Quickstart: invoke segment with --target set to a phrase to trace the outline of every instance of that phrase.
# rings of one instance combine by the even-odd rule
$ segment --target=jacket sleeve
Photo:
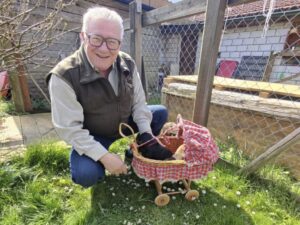
[[[95,161],[99,160],[103,155],[107,153],[107,149],[98,142],[94,140],[93,136],[90,135],[88,130],[83,129],[83,119],[84,121],[83,109],[80,103],[77,101],[76,96],[74,91],[67,82],[55,75],[52,75],[49,84],[49,90],[51,101],[52,121],[55,128],[60,138],[72,145],[75,150],[81,155],[85,155],[91,158]]]
[[[135,67],[133,75],[134,96],[133,103],[132,115],[134,121],[137,125],[140,133],[149,132],[147,133],[152,133],[150,125],[152,120],[152,114],[148,107],[147,107],[144,90],[143,89],[139,74],[137,71],[136,67]]]

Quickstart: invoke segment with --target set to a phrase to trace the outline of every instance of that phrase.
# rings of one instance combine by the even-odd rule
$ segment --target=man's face
[[[120,41],[121,39],[121,32],[119,24],[116,22],[111,21],[101,19],[103,20],[91,20],[87,26],[87,32],[81,34],[84,41],[84,45],[86,53],[91,63],[95,67],[99,70],[101,74],[106,75],[108,74],[112,65],[116,59],[118,54],[120,50],[120,46],[113,50],[108,48],[108,43],[104,42],[100,47],[93,46],[89,40],[90,34],[94,34],[92,35],[96,37],[98,36],[105,39],[110,38]]]

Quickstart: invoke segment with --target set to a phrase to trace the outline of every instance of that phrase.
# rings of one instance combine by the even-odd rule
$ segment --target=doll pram
[[[162,206],[169,204],[170,199],[169,195],[185,193],[185,198],[191,201],[197,199],[199,196],[199,191],[191,189],[191,181],[200,179],[206,176],[213,168],[213,164],[218,160],[218,148],[211,136],[210,132],[204,127],[187,120],[182,119],[182,118],[179,114],[177,118],[177,123],[159,136],[158,137],[159,141],[167,147],[171,151],[175,153],[178,147],[184,144],[185,148],[184,153],[184,160],[154,160],[143,157],[139,152],[135,139],[131,145],[132,153],[133,151],[132,167],[137,176],[146,180],[147,181],[154,181],[158,194],[158,195],[155,199],[155,205]],[[184,191],[175,191],[163,193],[162,188],[162,183],[172,181],[182,181],[184,187]],[[168,135],[168,133],[174,133],[175,130],[175,136]]]

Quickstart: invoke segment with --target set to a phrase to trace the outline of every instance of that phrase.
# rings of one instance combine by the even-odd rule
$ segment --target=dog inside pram
[[[207,128],[204,127],[182,118],[179,114],[177,118],[177,123],[167,123],[163,128],[159,136],[153,138],[152,142],[158,142],[170,152],[166,158],[160,160],[147,157],[140,149],[141,148],[135,137],[131,144],[131,148],[133,153],[132,168],[137,176],[146,180],[154,182],[158,195],[155,199],[155,204],[159,206],[163,206],[168,204],[170,200],[170,195],[181,194],[185,194],[185,198],[191,202],[199,197],[199,191],[191,189],[191,182],[205,177],[212,169],[214,164],[218,158],[218,148]],[[184,185],[182,191],[173,191],[163,192],[162,184],[166,182],[173,182],[175,181]]]

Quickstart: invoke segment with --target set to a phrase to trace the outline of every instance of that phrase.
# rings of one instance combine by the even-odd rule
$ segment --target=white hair
[[[86,32],[87,30],[88,23],[92,20],[102,19],[105,20],[110,20],[118,23],[120,27],[121,33],[121,39],[123,38],[124,30],[123,24],[123,20],[122,18],[116,11],[108,9],[109,8],[103,7],[92,7],[94,8],[89,8],[85,14],[83,16],[82,32]]]

